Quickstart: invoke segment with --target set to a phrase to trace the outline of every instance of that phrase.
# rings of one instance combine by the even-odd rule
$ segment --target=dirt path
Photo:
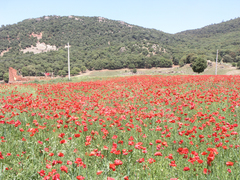
[[[228,72],[227,71],[226,75],[240,75],[240,70],[233,70]]]
[[[124,69],[107,70],[109,69],[97,70],[90,71],[88,69],[86,72],[76,76],[74,77],[85,76],[93,74],[91,73],[100,72],[98,73],[105,72],[114,72],[119,71],[126,72],[124,71],[129,71],[131,70],[127,68],[123,68]],[[156,71],[160,70],[163,71],[168,70],[172,70],[177,67],[180,67],[178,66],[174,66],[171,68],[159,68],[143,69],[138,69],[136,70],[140,72],[151,71]]]

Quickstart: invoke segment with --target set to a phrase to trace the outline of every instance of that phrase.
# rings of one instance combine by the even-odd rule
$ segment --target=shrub
[[[240,60],[237,64],[238,69],[240,69]]]
[[[130,69],[134,69],[135,67],[135,65],[133,64],[129,64],[128,68]]]
[[[3,78],[4,82],[8,83],[9,81],[9,73],[5,73],[3,76]]]
[[[228,55],[223,56],[223,62],[228,63],[228,62],[232,62],[233,60],[231,56],[227,54]]]
[[[185,64],[183,60],[181,59],[179,62],[180,67],[183,67]]]
[[[192,68],[194,72],[200,73],[204,71],[207,67],[207,62],[204,58],[200,57],[196,57],[198,58],[192,63]]]
[[[137,73],[137,69],[135,68],[133,68],[132,72],[135,73]]]

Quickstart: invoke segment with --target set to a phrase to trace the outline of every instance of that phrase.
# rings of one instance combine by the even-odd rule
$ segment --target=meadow
[[[76,82],[63,82],[38,84],[34,83],[24,84],[0,84],[0,180],[15,179],[32,179],[57,180],[61,179],[68,180],[74,179],[81,180],[85,179],[128,180],[159,180],[212,179],[240,179],[240,154],[239,150],[240,144],[239,132],[240,96],[240,76],[212,75],[179,75],[171,76],[149,75],[107,78]]]

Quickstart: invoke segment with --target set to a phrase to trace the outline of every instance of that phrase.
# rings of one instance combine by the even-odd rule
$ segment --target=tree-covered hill
[[[239,47],[240,39],[240,18],[218,24],[211,25],[200,29],[182,32],[175,34],[169,34],[158,30],[145,28],[120,21],[110,20],[102,17],[66,16],[62,17],[58,16],[45,16],[38,18],[25,20],[16,24],[4,26],[0,27],[0,51],[3,55],[0,59],[0,79],[2,79],[4,72],[5,74],[10,66],[20,71],[24,76],[29,75],[43,75],[44,72],[54,72],[55,75],[65,75],[67,72],[67,50],[64,46],[69,42],[71,46],[71,64],[72,74],[89,69],[107,69],[132,68],[169,67],[173,64],[184,63],[188,63],[196,56],[203,56],[208,59],[213,60],[218,48],[220,52],[219,60],[223,58],[226,61],[240,61],[240,55]],[[56,46],[58,50],[36,54],[30,53],[24,53],[20,50],[36,46],[36,43],[44,43],[48,45]],[[36,35],[42,35],[38,39]]]
[[[240,41],[240,18],[235,18],[235,19],[217,24],[215,24],[209,25],[199,29],[191,30],[184,31],[176,34],[174,36],[185,40],[184,47],[188,52],[195,52],[195,53],[199,52],[210,55],[216,53],[217,48],[221,51],[221,55],[222,57],[227,54],[233,52],[238,54]],[[233,59],[234,61],[234,56]]]
[[[71,45],[80,47],[87,46],[94,49],[102,46],[115,45],[131,41],[139,41],[143,40],[150,41],[162,42],[162,44],[167,44],[170,40],[168,34],[152,29],[143,28],[138,26],[128,24],[124,22],[111,20],[105,18],[97,17],[82,17],[70,16],[66,17],[52,16],[45,16],[40,18],[34,19],[28,19],[13,25],[3,26],[0,29],[0,52],[10,47],[15,50],[16,49],[23,49],[29,47],[37,42],[37,38],[29,36],[33,33],[36,34],[43,33],[43,36],[40,42],[45,42],[46,44],[55,45],[58,47],[63,47],[70,40]]]

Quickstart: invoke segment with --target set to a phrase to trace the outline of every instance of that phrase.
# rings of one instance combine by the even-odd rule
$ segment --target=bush
[[[176,57],[174,57],[173,60],[173,64],[175,65],[179,65],[179,59]]]
[[[236,63],[232,63],[232,66],[235,67],[236,67],[237,64]]]
[[[182,67],[185,65],[184,61],[181,59],[179,62],[179,66]]]
[[[135,65],[133,64],[129,64],[128,68],[130,69],[134,69],[135,67]]]
[[[240,60],[237,64],[238,69],[240,69]]]
[[[133,68],[132,72],[135,73],[137,73],[137,69],[135,68]]]
[[[87,69],[85,66],[83,66],[80,68],[82,73],[85,73]]]
[[[207,67],[207,62],[204,58],[200,57],[196,57],[198,58],[192,63],[192,68],[194,72],[200,73],[204,71]]]
[[[58,75],[63,77],[67,75],[68,73],[67,72],[63,70],[59,70],[58,73]]]
[[[230,55],[226,55],[224,56],[223,57],[223,62],[228,63],[233,61],[232,57]]]
[[[240,56],[238,56],[235,58],[235,62],[239,62],[240,60]]]
[[[73,76],[79,74],[79,73],[76,69],[72,69],[74,70],[70,71],[71,76]]]
[[[197,58],[197,56],[193,53],[191,53],[187,55],[185,62],[187,64],[193,63]]]
[[[8,83],[9,81],[9,73],[5,73],[3,76],[3,78],[4,82]]]
[[[1,72],[0,73],[0,80],[3,80],[3,74],[5,73]]]

